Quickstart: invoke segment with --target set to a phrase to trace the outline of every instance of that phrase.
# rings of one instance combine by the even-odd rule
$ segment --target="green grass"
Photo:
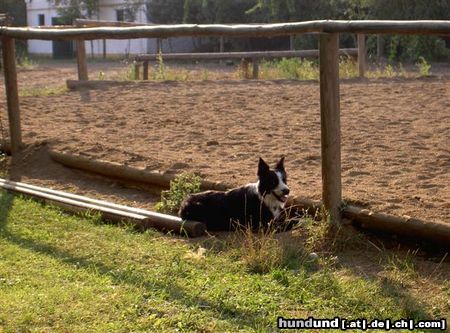
[[[319,68],[318,61],[312,61],[305,59],[299,59],[295,58],[289,59],[284,58],[279,60],[261,62],[260,79],[284,79],[307,80],[319,80]],[[419,62],[415,65],[418,69],[418,73],[407,72],[400,62],[397,68],[390,64],[387,64],[366,72],[366,78],[381,78],[404,77],[426,76],[430,74],[431,65],[427,63],[423,57],[420,57]],[[359,77],[358,65],[355,59],[348,57],[340,57],[339,66],[339,75],[341,79],[346,79]]]
[[[208,238],[196,241],[161,234],[156,232],[136,233],[132,229],[103,224],[94,216],[69,216],[58,210],[21,197],[16,197],[0,191],[0,331],[9,332],[262,332],[274,330],[277,316],[305,318],[312,315],[318,318],[341,316],[347,318],[399,318],[403,317],[426,318],[431,316],[424,304],[396,282],[401,270],[408,270],[407,279],[415,279],[414,265],[390,258],[385,261],[387,272],[395,271],[396,279],[385,279],[358,273],[355,266],[342,264],[338,265],[325,253],[319,253],[318,265],[312,265],[299,257],[261,274],[251,273],[238,242]],[[432,314],[449,317],[450,307],[445,309],[445,300],[450,298],[449,284],[444,282],[438,296],[444,305]],[[438,266],[435,276],[441,272]]]
[[[43,96],[60,95],[65,93],[68,92],[68,88],[65,86],[51,86],[53,87],[43,86],[45,87],[40,87],[28,88],[19,90],[19,97],[39,97]]]

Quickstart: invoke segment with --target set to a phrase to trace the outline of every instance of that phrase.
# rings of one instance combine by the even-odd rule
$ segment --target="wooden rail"
[[[245,58],[252,59],[265,59],[287,57],[319,57],[319,50],[288,50],[286,51],[267,51],[245,52],[226,52],[204,53],[165,53],[161,54],[164,60],[208,60],[231,59],[241,59]],[[154,60],[158,60],[160,54],[142,54],[135,57],[136,61]],[[339,50],[339,54],[342,55],[356,56],[358,53],[357,49],[349,48],[351,49],[343,49]]]
[[[189,221],[184,221],[178,217],[112,203],[87,197],[54,190],[13,181],[2,179],[0,177],[0,188],[16,193],[28,195],[41,201],[55,205],[62,208],[67,211],[76,213],[85,212],[99,212],[104,219],[115,222],[124,222],[132,223],[136,228],[141,230],[145,229],[152,228],[167,232],[173,232],[191,237],[196,237],[204,235],[206,230],[205,225],[199,222]]]
[[[269,24],[257,24],[221,25],[217,24],[203,25],[192,24],[119,27],[105,27],[54,29],[45,29],[21,27],[0,27],[0,37],[2,41],[3,53],[5,64],[5,80],[12,151],[13,155],[20,149],[21,139],[19,101],[17,91],[17,84],[14,43],[14,39],[69,40],[120,39],[143,38],[161,38],[187,36],[266,37],[277,36],[287,36],[306,33],[320,33],[320,73],[322,160],[322,171],[324,207],[331,214],[333,221],[338,222],[340,217],[341,195],[340,148],[339,81],[337,48],[336,41],[339,33],[368,34],[394,34],[433,35],[450,36],[450,21],[342,21],[322,20],[316,21]]]
[[[296,57],[303,58],[319,58],[319,50],[287,50],[283,51],[267,51],[245,52],[226,52],[204,53],[172,53],[150,54],[145,54],[137,55],[134,59],[138,62],[143,62],[143,79],[148,80],[148,65],[149,61],[157,61],[160,57],[164,60],[213,60],[234,59],[238,59],[242,60],[245,77],[248,78],[248,64],[253,62],[253,78],[257,80],[259,72],[259,60],[262,59],[285,58],[292,58]],[[354,57],[358,55],[359,49],[339,49],[339,55],[353,56]],[[138,69],[138,65],[135,71],[137,80],[139,78]]]
[[[200,25],[196,24],[191,24],[119,27],[107,27],[56,29],[44,29],[21,27],[0,27],[0,35],[21,39],[60,40],[68,40],[83,39],[87,40],[102,39],[160,38],[187,36],[216,36],[239,37],[257,37],[286,36],[313,32],[322,33],[382,34],[404,34],[427,35],[450,35],[450,21],[341,21],[324,20],[315,21],[269,24],[260,24],[256,25],[242,24],[231,25],[211,24]]]

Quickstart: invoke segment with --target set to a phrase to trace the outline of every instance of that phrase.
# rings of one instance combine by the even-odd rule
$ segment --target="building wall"
[[[157,44],[156,39],[131,39],[127,40],[106,40],[106,54],[123,55],[155,52],[157,49]],[[39,15],[43,14],[45,18],[45,26],[52,26],[52,17],[58,17],[57,9],[46,0],[27,0],[27,18],[29,26],[39,26]],[[100,0],[99,4],[100,8],[98,16],[92,19],[112,21],[116,21],[117,17],[117,10],[123,8],[124,0]],[[162,45],[163,52],[189,52],[195,47],[192,38],[186,37],[181,38],[172,38],[169,40],[163,40]],[[51,55],[53,51],[53,41],[32,40],[28,40],[28,52],[34,54],[44,54]],[[86,41],[86,50],[88,54],[102,55],[104,51],[104,44],[103,40],[96,40],[92,41]],[[135,22],[142,23],[146,22],[146,17],[145,12],[143,7],[137,14]]]

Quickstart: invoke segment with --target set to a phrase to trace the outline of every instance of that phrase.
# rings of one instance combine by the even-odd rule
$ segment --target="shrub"
[[[200,192],[200,184],[201,182],[200,177],[189,173],[182,173],[170,182],[170,189],[161,192],[161,201],[157,203],[155,207],[156,211],[163,213],[176,214],[184,198],[193,193]]]

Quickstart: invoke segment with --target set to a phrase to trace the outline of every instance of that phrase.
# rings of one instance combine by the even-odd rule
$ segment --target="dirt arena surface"
[[[168,82],[131,84],[81,93],[74,91],[52,96],[21,97],[22,120],[24,143],[31,145],[44,141],[55,149],[138,167],[174,173],[185,171],[200,173],[205,179],[239,185],[254,181],[259,155],[272,165],[284,154],[292,195],[321,199],[319,86],[317,82],[277,81],[199,81],[195,82]],[[391,79],[342,81],[341,90],[343,194],[345,199],[375,210],[397,215],[405,215],[432,221],[450,222],[450,79],[445,76],[419,79]],[[23,181],[148,208],[159,198],[145,191],[131,190],[116,183],[67,169],[51,162],[46,153],[46,146],[35,145],[26,149],[12,172]],[[58,77],[57,84],[71,76],[73,69]],[[2,98],[0,105],[4,125],[6,104]],[[34,82],[31,70],[25,77],[27,82]]]

